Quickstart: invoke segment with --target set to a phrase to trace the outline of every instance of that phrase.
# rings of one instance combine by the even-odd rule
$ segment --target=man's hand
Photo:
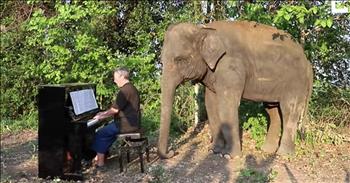
[[[99,119],[103,119],[109,116],[107,116],[108,112],[106,111],[103,112],[100,112],[96,114],[93,118],[94,119],[101,120]]]
[[[117,109],[111,108],[107,110],[102,112],[97,113],[93,118],[94,119],[95,119],[99,120],[104,119],[113,115],[119,112],[119,110]]]

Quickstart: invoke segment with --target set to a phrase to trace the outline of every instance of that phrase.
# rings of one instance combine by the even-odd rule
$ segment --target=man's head
[[[122,87],[124,84],[129,82],[129,73],[128,69],[124,68],[118,68],[114,70],[114,81],[117,85],[118,87]]]

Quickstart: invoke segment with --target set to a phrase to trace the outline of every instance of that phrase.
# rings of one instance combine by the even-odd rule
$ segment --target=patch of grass
[[[323,144],[331,144],[336,145],[343,144],[346,140],[346,135],[341,132],[345,130],[343,129],[349,127],[338,126],[330,119],[321,118],[316,120],[312,120],[305,124],[304,127],[303,132],[298,134],[297,142],[303,141],[308,144],[312,145]]]
[[[332,144],[336,145],[341,144],[346,141],[346,137],[342,131],[349,128],[350,124],[350,92],[349,88],[344,89],[336,87],[330,84],[323,81],[315,81],[313,89],[313,94],[309,106],[309,121],[305,122],[304,126],[301,133],[299,133],[298,140],[304,141],[308,144],[314,145],[322,143],[323,144]]]
[[[12,177],[9,175],[4,175],[2,172],[2,175],[0,177],[0,182],[3,183],[11,183],[12,181],[11,182]]]
[[[161,165],[157,165],[155,166],[151,166],[149,170],[151,178],[150,183],[165,183],[170,182],[170,177],[167,175],[169,174]]]
[[[278,172],[274,170],[270,169],[267,173],[255,170],[250,168],[246,168],[241,170],[236,182],[239,183],[261,183],[270,182],[274,180],[277,176]]]
[[[31,114],[23,116],[22,118],[17,120],[1,119],[1,133],[14,132],[23,131],[21,130],[28,129],[34,129],[34,130],[38,129],[38,116],[37,112],[36,112],[31,113]]]
[[[338,129],[336,125],[332,123],[311,123],[309,128],[307,130],[305,139],[307,143],[313,144],[322,143],[338,145],[343,143],[345,140],[345,135],[342,134],[338,132]]]

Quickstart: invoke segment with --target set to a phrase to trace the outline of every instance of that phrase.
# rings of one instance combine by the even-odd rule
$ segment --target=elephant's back
[[[208,24],[207,25],[208,27],[212,27],[218,29],[223,29],[228,28],[232,30],[243,30],[247,31],[252,30],[260,32],[265,32],[263,33],[272,32],[284,34],[286,34],[290,35],[288,33],[275,27],[268,25],[263,24],[253,21],[215,21]]]
[[[292,46],[296,48],[300,47],[298,43],[295,41],[291,35],[283,30],[278,29],[272,26],[267,25],[259,23],[252,21],[217,21],[209,24],[206,26],[214,28],[218,31],[222,31],[226,35],[230,34],[231,37],[236,37],[241,39],[239,40],[250,41],[247,43],[258,44],[262,43],[275,44],[279,44],[282,46]]]
[[[218,21],[207,25],[216,29],[223,36],[226,44],[238,43],[232,48],[238,51],[245,51],[245,53],[257,58],[268,58],[275,57],[278,55],[283,55],[286,57],[305,57],[304,51],[300,44],[295,41],[290,34],[284,31],[271,26],[262,24],[252,21]],[[270,56],[267,54],[271,54]]]
[[[235,57],[239,54],[243,54],[244,62],[249,63],[251,68],[255,68],[257,73],[261,71],[270,70],[274,67],[278,67],[282,69],[275,70],[274,76],[285,76],[285,72],[295,70],[296,75],[304,75],[306,71],[310,68],[310,64],[305,55],[302,47],[292,39],[291,35],[284,31],[268,25],[261,24],[251,21],[219,21],[211,23],[210,27],[215,27],[217,31],[221,32],[220,35],[226,36],[224,40],[227,49],[232,49],[226,53],[228,54],[232,53],[231,57]]]

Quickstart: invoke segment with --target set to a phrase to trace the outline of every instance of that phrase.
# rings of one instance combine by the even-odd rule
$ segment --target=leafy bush
[[[247,122],[243,123],[243,129],[249,131],[252,137],[256,142],[257,147],[260,148],[263,144],[265,137],[267,133],[267,122],[266,117],[262,114],[260,113],[259,112],[257,117],[250,117]]]
[[[339,128],[334,123],[316,122],[312,121],[306,125],[305,129],[304,136],[306,143],[313,145],[320,143],[325,144],[331,144],[338,145],[343,143],[346,139],[345,135],[341,133],[340,134]]]
[[[112,71],[115,67],[124,66],[129,67],[134,74],[132,80],[140,92],[143,108],[144,124],[148,130],[154,131],[158,129],[159,124],[160,92],[160,86],[159,82],[160,70],[159,59],[161,42],[167,26],[172,23],[191,19],[191,12],[185,3],[162,2],[165,6],[156,3],[156,7],[147,1],[121,3],[105,1],[74,1],[70,3],[54,2],[28,1],[29,5],[25,2],[7,2],[1,3],[1,8],[8,6],[14,8],[11,4],[16,3],[16,7],[25,7],[29,10],[33,10],[25,20],[16,22],[16,11],[7,11],[3,14],[9,16],[1,20],[1,52],[0,56],[2,60],[1,69],[1,120],[8,126],[16,121],[24,121],[27,115],[36,117],[36,104],[37,86],[41,84],[53,84],[77,82],[97,83],[97,99],[100,105],[104,109],[108,108],[115,92],[116,88],[112,80]],[[16,29],[6,29],[16,23]]]
[[[195,116],[195,110],[196,97],[194,91],[194,87],[192,87],[190,83],[186,83],[186,84],[177,88],[173,106],[172,120],[171,125],[172,132],[176,132],[185,133],[189,127],[193,125]]]
[[[345,139],[345,136],[342,132],[342,128],[348,128],[350,125],[350,90],[346,88],[342,89],[326,82],[317,80],[314,84],[313,90],[313,94],[309,106],[309,112],[310,120],[305,124],[304,131],[301,138],[303,140],[310,144],[324,143],[337,145],[343,143]]]
[[[261,103],[252,102],[246,101],[242,101],[239,110],[240,120],[241,126],[243,130],[248,131],[252,138],[256,141],[257,145],[257,149],[261,147],[264,141],[267,131],[268,122],[266,116],[267,115]]]
[[[329,123],[333,123],[338,126],[345,127],[350,125],[350,89],[348,88],[342,89],[333,85],[329,84],[328,82],[316,80],[314,84],[312,97],[310,103],[309,111],[313,121],[319,121]]]

